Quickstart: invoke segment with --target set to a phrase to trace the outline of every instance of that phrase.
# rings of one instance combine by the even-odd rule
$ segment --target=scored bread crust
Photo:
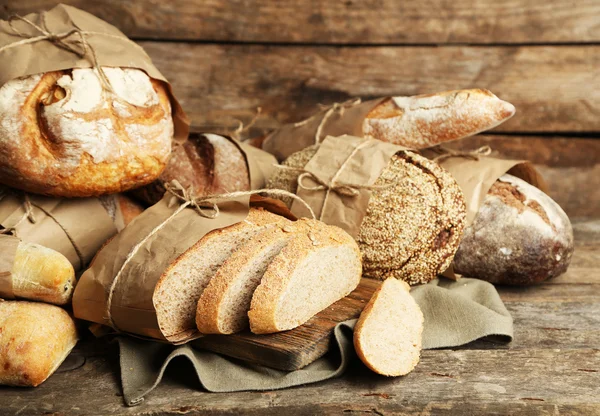
[[[169,94],[164,83],[150,78],[140,69],[103,67],[115,93],[105,91],[94,69],[84,68],[49,72],[12,80],[0,87],[0,182],[29,192],[64,197],[84,197],[124,191],[154,181],[162,171],[169,155],[174,131]]]
[[[398,376],[408,374],[419,362],[422,343],[422,335],[424,318],[419,306],[409,294],[410,288],[406,282],[391,278],[384,281],[376,290],[362,312],[354,328],[353,341],[356,353],[366,366],[376,373],[388,376]],[[373,324],[372,320],[389,320],[382,323],[386,329],[385,333],[396,335],[405,339],[415,336],[414,343],[410,347],[408,362],[402,362],[400,355],[407,351],[392,351],[392,354],[384,359],[397,365],[393,368],[381,364],[380,356],[375,358],[374,354],[385,354],[392,345],[387,345],[376,342],[377,348],[371,351],[372,341],[365,338],[373,335],[374,331],[367,332],[367,327]],[[409,316],[393,313],[398,311],[391,304],[379,305],[379,302],[386,302],[390,299],[382,299],[385,291],[392,292],[392,299],[397,302],[406,302],[408,308],[413,312],[414,316]],[[407,333],[405,326],[397,327],[403,319],[410,319],[417,320],[417,334]],[[386,313],[376,316],[377,311],[381,314],[382,307]],[[401,299],[405,294],[400,292],[406,292],[407,298]],[[375,333],[377,337],[383,333]]]
[[[188,328],[179,328],[174,331],[167,331],[165,326],[169,325],[164,321],[168,315],[163,317],[161,313],[169,311],[169,306],[163,304],[160,298],[163,290],[167,290],[166,285],[174,268],[180,263],[184,261],[191,256],[203,246],[218,242],[221,237],[225,234],[240,232],[245,229],[252,228],[260,229],[261,227],[290,222],[290,220],[270,212],[261,208],[250,208],[248,216],[245,220],[225,228],[213,230],[204,236],[196,243],[182,254],[174,261],[170,265],[162,274],[156,284],[153,296],[153,302],[156,312],[158,324],[164,336],[169,340],[175,339],[180,335],[196,329],[195,320],[196,305],[202,293],[201,291],[194,300],[193,316]]]
[[[66,311],[57,306],[40,303],[21,301],[0,301],[0,384],[19,386],[37,386],[46,380],[61,364],[76,344],[78,339],[75,323]]]
[[[221,320],[221,314],[227,312],[223,309],[227,298],[234,285],[244,278],[244,272],[249,263],[251,263],[266,250],[277,244],[286,244],[298,232],[305,229],[303,220],[295,223],[278,225],[272,229],[268,229],[256,235],[237,250],[225,262],[210,281],[202,294],[198,303],[196,322],[199,332],[206,334],[222,334],[233,333],[225,328]]]
[[[421,149],[471,136],[499,125],[514,115],[516,107],[505,101],[501,100],[488,90],[482,89],[471,89],[441,92],[434,94],[400,97],[390,97],[379,104],[368,114],[363,123],[363,137],[381,140],[405,146],[412,149]]]
[[[306,321],[289,323],[279,322],[277,314],[282,300],[286,293],[297,268],[301,266],[306,258],[321,248],[345,246],[351,248],[356,260],[356,270],[350,270],[348,275],[339,274],[338,278],[348,279],[349,289],[342,297],[350,293],[359,283],[362,271],[361,264],[361,255],[357,244],[352,237],[339,227],[329,226],[317,220],[311,220],[303,218],[297,221],[306,221],[306,227],[312,230],[305,234],[300,234],[285,246],[268,267],[252,298],[250,309],[248,313],[251,331],[256,334],[271,333],[291,329],[302,324]]]

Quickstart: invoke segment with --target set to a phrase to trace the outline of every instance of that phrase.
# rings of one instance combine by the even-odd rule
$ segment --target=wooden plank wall
[[[486,142],[505,155],[534,160],[550,183],[550,193],[572,217],[600,217],[600,17],[600,0],[514,0],[508,3],[494,0],[327,0],[274,1],[270,0],[61,0],[93,13],[115,25],[142,45],[169,80],[197,130],[233,128],[237,119],[248,123],[258,106],[263,112],[250,135],[261,134],[282,122],[297,121],[311,114],[317,104],[328,104],[357,96],[367,98],[385,95],[408,95],[471,87],[487,88],[517,106],[517,115],[490,134],[458,143],[457,147],[470,148]],[[50,8],[59,2],[54,0],[7,1],[0,8],[0,17]]]

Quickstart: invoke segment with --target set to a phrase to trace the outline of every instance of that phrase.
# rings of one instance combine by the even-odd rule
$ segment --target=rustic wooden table
[[[600,70],[600,1],[516,0],[508,4],[494,0],[460,0],[435,2],[380,0],[280,1],[262,0],[63,0],[113,23],[143,46],[170,82],[197,129],[221,131],[237,127],[236,119],[248,123],[258,106],[263,112],[246,136],[258,135],[282,122],[297,121],[311,114],[318,103],[329,104],[351,98],[418,94],[458,88],[486,87],[517,106],[517,115],[493,132],[453,145],[471,149],[487,143],[508,157],[531,159],[550,184],[550,194],[574,220],[577,247],[568,273],[554,280],[532,288],[498,288],[515,321],[515,341],[509,345],[478,341],[463,348],[424,351],[420,365],[408,377],[393,379],[382,378],[357,365],[340,379],[281,391],[258,393],[213,394],[204,392],[185,362],[173,363],[162,384],[139,407],[127,408],[121,403],[116,346],[99,343],[80,344],[72,358],[75,369],[57,374],[37,389],[0,388],[0,414],[308,414],[544,414],[600,414],[600,148]],[[57,0],[0,0],[0,19],[15,11],[22,14],[55,5]]]

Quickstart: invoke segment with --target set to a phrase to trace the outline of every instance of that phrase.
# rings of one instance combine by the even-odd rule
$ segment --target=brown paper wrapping
[[[129,39],[115,27],[88,13],[70,6],[61,4],[46,12],[28,14],[24,17],[39,26],[44,27],[52,34],[63,34],[75,29],[82,31],[86,41],[97,57],[97,62],[100,66],[137,68],[146,72],[150,77],[163,82],[167,85],[170,93],[176,140],[183,140],[188,136],[190,122],[173,94],[170,84],[152,63],[150,58],[141,47]],[[13,79],[35,74],[74,68],[88,68],[93,66],[93,59],[88,51],[84,59],[48,40],[39,41],[5,49],[0,52],[0,86]],[[25,39],[13,31],[7,21],[0,21],[0,49]],[[31,38],[43,36],[38,30],[23,21],[16,20],[11,23],[20,32]],[[63,40],[79,50],[81,48],[79,35],[76,33]]]
[[[355,238],[357,238],[368,204],[372,192],[369,188],[376,182],[394,154],[407,148],[393,144],[375,140],[345,135],[338,137],[328,136],[323,140],[316,153],[303,170],[312,176],[307,176],[300,181],[307,190],[299,186],[296,194],[309,204],[318,218],[328,224],[339,226]],[[294,200],[291,210],[297,217],[308,216],[308,210],[301,204]],[[349,195],[336,191],[334,187],[347,186],[355,189],[356,195]],[[318,190],[319,184],[328,184],[330,189],[321,186]]]
[[[467,209],[467,226],[473,222],[488,192],[496,180],[506,173],[516,176],[546,192],[547,188],[543,179],[531,163],[524,160],[511,160],[479,155],[474,158],[455,155],[439,159],[438,163],[454,177],[463,192]],[[434,159],[447,153],[438,147],[422,151],[423,156]]]
[[[251,189],[254,190],[264,188],[268,179],[276,168],[277,161],[273,155],[248,144],[230,139],[237,144],[246,159],[249,173]]]
[[[183,253],[210,231],[237,223],[245,219],[249,211],[249,197],[246,196],[218,203],[220,213],[215,219],[205,218],[190,206],[184,209],[170,220],[165,222],[183,203],[168,192],[163,199],[145,211],[99,251],[89,269],[84,272],[76,288],[73,299],[73,308],[75,317],[111,327],[108,315],[110,311],[115,328],[119,331],[131,333],[139,336],[177,343],[187,342],[197,336],[197,332],[191,330],[166,339],[159,327],[152,298],[156,284],[166,269]],[[163,227],[147,240],[132,257],[130,262],[124,267],[121,275],[115,286],[111,306],[108,312],[108,299],[111,286],[117,274],[124,264],[128,255],[136,245],[154,229],[164,223]]]
[[[12,277],[12,270],[17,250],[20,240],[14,236],[2,234],[0,238],[0,298],[9,299],[15,299],[13,288]]]
[[[347,135],[363,137],[363,124],[368,113],[386,98],[380,98],[354,105],[350,104],[342,105],[338,109],[328,108],[324,109],[310,118],[302,122],[287,124],[268,135],[263,142],[262,149],[274,155],[280,162],[292,154],[316,143],[316,134],[320,124],[322,125],[319,140],[323,139],[327,136],[338,136]],[[324,120],[329,110],[332,110],[330,115]]]
[[[65,256],[72,264],[76,271],[83,269],[91,260],[98,250],[107,239],[117,233],[117,228],[97,198],[71,199],[61,199],[28,194],[28,198],[31,203],[35,224],[28,219],[22,220],[25,214],[24,202],[25,194],[20,191],[8,191],[0,202],[0,225],[6,229],[15,229],[13,233],[23,241],[34,243],[56,250]]]

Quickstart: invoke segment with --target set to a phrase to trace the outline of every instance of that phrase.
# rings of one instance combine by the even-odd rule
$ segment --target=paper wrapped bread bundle
[[[356,101],[333,105],[304,121],[285,125],[263,138],[252,140],[253,144],[273,154],[281,161],[293,153],[318,142],[327,136],[350,135],[392,143],[412,149],[420,149],[474,135],[497,126],[514,115],[515,109],[513,105],[498,98],[488,90],[472,89],[443,92],[434,94],[401,97],[387,97],[365,102]]]
[[[496,284],[527,285],[538,283],[561,274],[567,270],[574,248],[573,231],[568,217],[558,204],[538,188],[512,175],[505,174],[494,183],[487,194],[472,224],[466,228],[465,233],[455,257],[455,271],[466,276],[476,277]]]
[[[0,384],[16,386],[38,386],[53,374],[74,347],[78,339],[75,323],[66,311],[56,306],[46,304],[21,301],[0,301],[0,368]]]
[[[264,177],[268,177],[276,160],[269,154],[225,136],[207,133],[208,134],[193,134],[183,143],[175,146],[165,169],[158,179],[152,183],[134,191],[134,195],[149,204],[154,204],[161,199],[165,191],[165,185],[176,179],[186,188],[193,189],[194,194],[198,197],[264,188]],[[250,178],[251,165],[252,165],[265,172],[261,175],[252,175],[253,179],[252,184]]]
[[[353,215],[362,209],[365,217],[349,225],[340,213],[340,222],[332,223],[343,228],[356,238],[363,256],[363,273],[367,276],[383,279],[392,277],[404,280],[410,284],[426,283],[448,268],[458,247],[465,223],[465,205],[461,190],[452,176],[434,162],[409,151],[397,150],[397,146],[388,145],[372,139],[369,144],[375,148],[391,147],[391,157],[377,176],[372,171],[368,174],[374,181],[365,207],[353,207],[358,196],[339,197],[346,201],[322,209],[330,212],[348,209],[346,216]],[[339,152],[340,147],[348,143],[361,143],[361,139],[348,136],[336,138],[328,137],[320,147],[312,146],[290,156],[270,179],[267,186],[298,193],[298,177],[317,154],[324,162],[318,170],[330,170],[330,164],[345,158]],[[367,155],[364,161],[354,163],[355,171],[364,173],[371,169],[371,161]],[[305,190],[309,196],[313,191]]]

